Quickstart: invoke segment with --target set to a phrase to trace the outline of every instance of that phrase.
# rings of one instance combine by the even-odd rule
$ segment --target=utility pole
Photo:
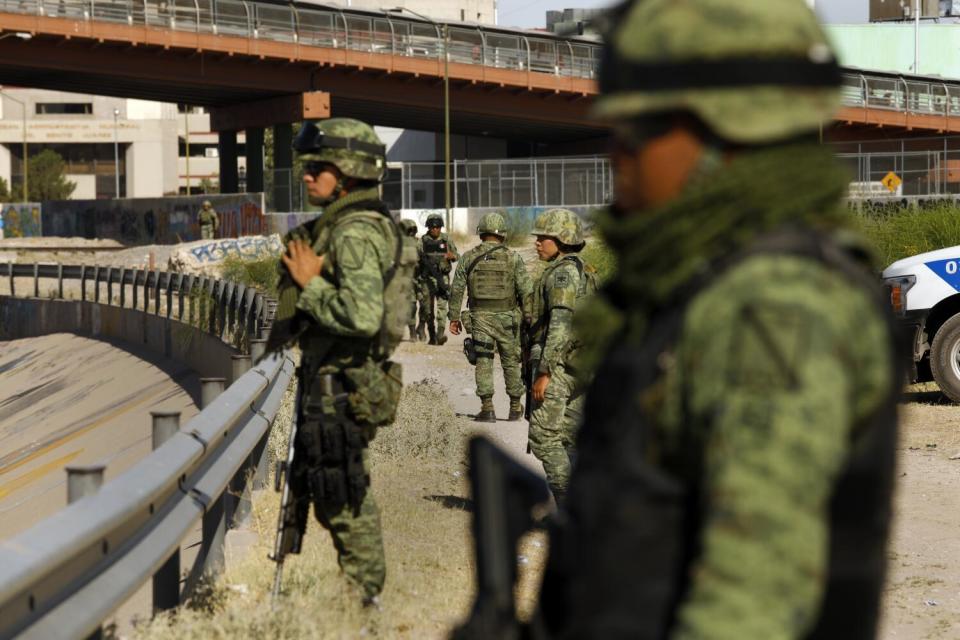
[[[915,74],[919,75],[920,41],[920,27],[921,5],[921,0],[915,0],[914,14],[915,36],[915,50],[913,70]]]
[[[115,158],[115,198],[120,199],[120,183],[119,160],[118,129],[118,119],[120,112],[119,108],[114,108],[113,112],[114,118],[114,136]]]

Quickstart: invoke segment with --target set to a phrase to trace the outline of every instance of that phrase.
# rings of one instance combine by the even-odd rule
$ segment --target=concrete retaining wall
[[[231,355],[239,353],[216,337],[188,324],[130,309],[89,302],[53,300],[0,296],[0,340],[34,337],[56,333],[70,333],[97,338],[106,338],[143,346],[153,352],[188,365],[202,377],[223,377],[230,385],[232,373]]]

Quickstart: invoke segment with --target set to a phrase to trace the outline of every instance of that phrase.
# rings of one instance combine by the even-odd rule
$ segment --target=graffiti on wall
[[[227,238],[258,234],[264,231],[262,194],[223,194],[175,197],[105,200],[52,201],[44,204],[42,223],[43,236],[52,236],[114,239],[127,245],[168,244],[187,242],[200,239],[198,216],[204,200],[210,200],[220,219],[219,237]]]
[[[37,203],[5,203],[0,205],[0,238],[12,238],[35,237],[41,236],[41,205]]]
[[[275,234],[267,237],[245,237],[238,239],[233,239],[214,241],[192,247],[189,250],[196,262],[205,263],[218,262],[228,257],[232,256],[249,259],[280,254],[282,247],[279,236]]]

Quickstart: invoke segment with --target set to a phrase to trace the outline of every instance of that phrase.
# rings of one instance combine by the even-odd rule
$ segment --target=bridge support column
[[[220,131],[218,143],[219,157],[220,193],[237,193],[239,189],[237,130]]]
[[[258,193],[264,191],[264,127],[251,127],[246,129],[246,177],[247,183],[246,192],[251,193]]]
[[[292,124],[278,124],[273,126],[274,176],[273,211],[288,212],[293,208],[292,196],[294,187],[298,184],[297,177],[292,175],[293,171]]]

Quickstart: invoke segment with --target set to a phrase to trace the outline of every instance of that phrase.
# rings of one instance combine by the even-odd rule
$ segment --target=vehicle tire
[[[943,394],[956,403],[960,403],[960,314],[952,317],[939,328],[931,346],[930,357],[930,366],[934,379],[939,386]]]

